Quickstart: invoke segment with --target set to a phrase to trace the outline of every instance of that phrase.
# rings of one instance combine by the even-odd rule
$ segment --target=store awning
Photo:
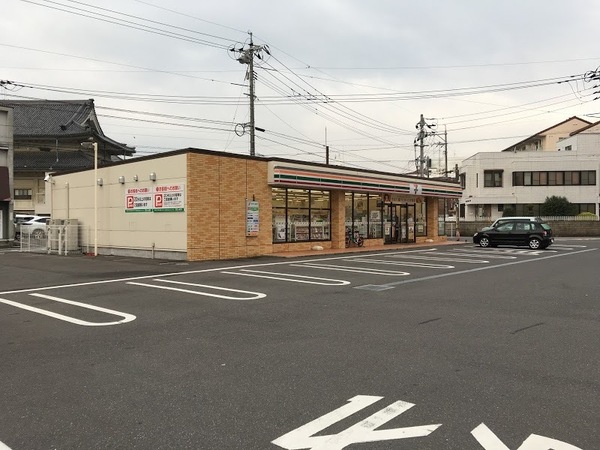
[[[11,201],[11,195],[9,181],[9,174],[8,167],[0,167],[0,201]]]

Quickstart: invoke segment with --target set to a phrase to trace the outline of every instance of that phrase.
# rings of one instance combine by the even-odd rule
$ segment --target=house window
[[[502,187],[502,178],[503,170],[484,170],[484,187]]]
[[[460,179],[460,185],[462,189],[466,189],[466,175],[465,173],[461,173],[459,177]]]
[[[513,186],[522,186],[524,185],[523,182],[524,179],[523,172],[513,172]]]
[[[582,171],[581,174],[581,185],[595,185],[596,183],[596,172],[594,171]]]
[[[565,151],[571,151],[572,149],[572,145],[567,145],[569,146],[565,146]]]
[[[32,189],[14,189],[14,199],[17,200],[31,200],[32,198]]]

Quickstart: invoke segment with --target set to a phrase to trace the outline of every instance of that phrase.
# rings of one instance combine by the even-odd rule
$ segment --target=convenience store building
[[[242,258],[319,248],[340,250],[348,245],[347,237],[360,234],[366,247],[394,243],[407,243],[444,240],[444,221],[447,206],[460,198],[462,189],[458,183],[397,174],[275,158],[254,157],[197,149],[185,149],[116,163],[93,170],[85,170],[52,174],[49,178],[52,219],[79,223],[80,247],[97,249],[98,254],[136,256],[192,261]]]

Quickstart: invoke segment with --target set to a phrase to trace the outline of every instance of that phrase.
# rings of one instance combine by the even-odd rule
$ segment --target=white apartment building
[[[462,162],[460,176],[463,195],[460,201],[460,218],[467,221],[486,220],[495,220],[503,215],[504,208],[512,206],[517,216],[540,216],[540,208],[547,197],[556,196],[565,197],[578,208],[578,212],[590,212],[600,216],[600,122],[591,124],[576,118],[572,118],[556,126],[564,127],[568,123],[580,124],[579,129],[557,137],[554,151],[543,149],[535,150],[524,146],[513,146],[514,151],[488,152],[478,153]],[[549,131],[556,137],[556,128],[552,127],[537,134],[521,143],[532,141]]]

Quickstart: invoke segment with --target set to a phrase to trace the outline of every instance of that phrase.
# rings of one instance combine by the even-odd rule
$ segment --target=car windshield
[[[544,223],[541,223],[542,228],[545,230],[550,231],[551,229],[551,228],[548,224]]]

